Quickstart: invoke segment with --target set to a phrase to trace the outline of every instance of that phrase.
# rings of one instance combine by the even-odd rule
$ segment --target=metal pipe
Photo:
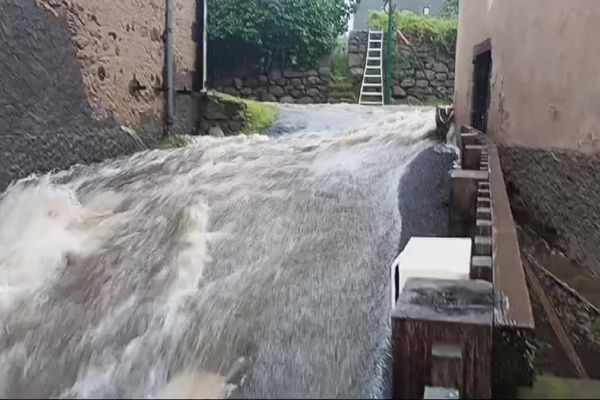
[[[201,91],[206,94],[207,88],[207,29],[208,21],[207,4],[207,0],[203,0],[203,65],[202,72],[203,70],[202,83],[202,87]]]
[[[174,108],[174,74],[173,53],[174,33],[173,24],[174,26],[173,9],[173,0],[166,0],[166,74],[167,108],[167,131],[173,122]]]
[[[385,91],[385,104],[388,105],[392,104],[392,88],[393,84],[392,79],[392,74],[394,53],[394,28],[395,6],[393,1],[389,0],[387,4],[388,4],[388,24],[386,64],[386,68]]]

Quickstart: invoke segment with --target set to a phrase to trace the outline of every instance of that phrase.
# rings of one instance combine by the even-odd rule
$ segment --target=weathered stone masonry
[[[396,47],[393,90],[393,98],[396,103],[411,103],[438,102],[442,99],[446,99],[450,104],[454,91],[454,77],[455,59],[452,49],[444,49],[440,43],[431,43],[424,40],[414,40],[412,44],[423,65],[417,60],[409,47],[396,42]],[[350,33],[348,49],[350,72],[353,83],[359,87],[363,75],[368,41],[368,31],[354,31]]]
[[[217,90],[235,96],[261,101],[304,104],[317,103],[338,102],[335,97],[330,96],[329,87],[331,71],[329,65],[324,65],[311,70],[301,70],[274,68],[267,73],[252,71],[237,73],[235,77],[214,78],[208,83]]]
[[[87,102],[80,70],[68,30],[52,13],[38,6],[34,0],[5,0],[0,7],[0,34],[2,42],[0,49],[0,166],[0,192],[12,181],[34,173],[66,168],[76,163],[88,163],[135,151],[140,148],[135,139],[122,131],[116,121],[97,121],[92,118],[92,111]]]
[[[164,27],[164,0],[124,0],[117,2],[106,0],[85,1],[29,0],[4,0],[0,5],[0,128],[0,193],[12,181],[31,174],[63,169],[77,163],[90,163],[144,149],[137,138],[127,133],[121,126],[135,129],[144,142],[151,143],[163,132],[163,105],[162,80],[164,65],[162,34]],[[180,2],[176,9],[177,35],[175,53],[177,88],[191,88],[195,49],[191,33],[194,15],[193,2]],[[177,119],[177,124],[189,126],[189,117],[184,96],[179,96],[177,104],[182,112]]]

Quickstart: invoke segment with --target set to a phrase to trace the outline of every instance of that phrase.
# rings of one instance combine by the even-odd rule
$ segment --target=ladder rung
[[[368,52],[375,51],[381,52],[382,50],[382,48],[373,48],[368,50],[370,51]]]
[[[383,59],[380,57],[367,57],[367,60],[375,60],[380,61]]]
[[[380,87],[384,84],[380,83],[364,83],[363,86],[366,87]]]
[[[363,101],[359,103],[361,104],[359,105],[383,105],[383,102],[373,102],[367,101]]]
[[[382,79],[382,76],[380,75],[366,75],[365,73],[364,77],[367,78],[378,78]]]
[[[383,96],[383,93],[381,92],[364,92],[360,95],[363,97],[379,97]]]
[[[369,39],[370,42],[377,43],[382,43],[382,39]]]

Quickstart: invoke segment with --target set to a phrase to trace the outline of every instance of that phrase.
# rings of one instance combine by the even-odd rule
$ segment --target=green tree
[[[442,16],[446,18],[456,18],[458,17],[459,9],[459,0],[444,0],[444,3],[442,11]]]
[[[349,18],[356,9],[359,0],[208,0],[209,38],[212,55],[230,64],[259,61],[266,63],[276,61],[284,64],[297,63],[303,65],[312,65],[332,50],[338,36],[346,31]]]

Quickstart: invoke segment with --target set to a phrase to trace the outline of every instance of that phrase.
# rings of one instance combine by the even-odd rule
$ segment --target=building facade
[[[398,11],[410,11],[418,15],[426,15],[439,16],[443,7],[443,0],[394,0]],[[384,0],[362,0],[359,8],[354,17],[354,30],[364,30],[368,29],[368,21],[369,13],[374,12],[382,11],[383,9]]]
[[[588,267],[600,270],[600,178],[600,40],[600,3],[596,0],[461,0],[456,65],[455,102],[457,123],[473,125],[486,132],[500,147],[503,167],[515,207],[542,232],[570,256]]]

